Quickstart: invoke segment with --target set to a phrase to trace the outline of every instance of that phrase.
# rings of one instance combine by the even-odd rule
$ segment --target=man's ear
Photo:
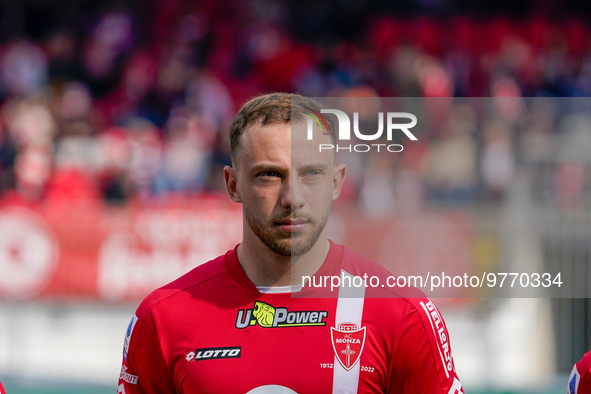
[[[346,166],[343,164],[335,167],[333,175],[333,187],[332,200],[336,200],[339,196],[343,185],[346,174]]]
[[[237,182],[237,173],[234,168],[229,166],[224,166],[224,177],[227,191],[230,199],[237,203],[241,203],[241,198],[240,193],[238,189]]]

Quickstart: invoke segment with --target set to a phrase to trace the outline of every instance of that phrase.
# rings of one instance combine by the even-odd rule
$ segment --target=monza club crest
[[[360,328],[356,323],[340,323],[337,328],[331,327],[331,337],[333,349],[338,360],[345,370],[350,371],[358,361],[363,350],[366,333],[366,328],[364,327]]]

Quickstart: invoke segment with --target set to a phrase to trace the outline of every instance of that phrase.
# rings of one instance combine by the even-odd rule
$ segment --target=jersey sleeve
[[[566,392],[568,394],[591,394],[591,352],[587,352],[580,361],[573,366],[567,385]]]
[[[177,393],[176,389],[161,347],[152,311],[149,309],[142,313],[139,308],[133,318],[127,330],[123,353],[123,360],[118,383],[117,393],[128,394],[153,393]]]
[[[6,394],[6,393],[3,387],[1,381],[0,383],[0,394]]]
[[[392,363],[391,384],[389,393],[396,393],[413,394],[419,393],[440,394],[464,394],[463,389],[456,372],[449,342],[449,335],[444,321],[440,313],[431,300],[426,298],[413,301],[402,327]]]

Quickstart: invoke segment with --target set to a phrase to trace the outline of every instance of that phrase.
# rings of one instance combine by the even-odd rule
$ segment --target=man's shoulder
[[[377,262],[359,254],[348,248],[341,245],[336,245],[342,247],[341,267],[347,271],[349,271],[353,274],[360,273],[364,273],[371,274],[382,277],[393,276],[393,274]]]
[[[403,286],[399,286],[400,281],[396,281],[396,276],[378,263],[351,250],[341,245],[342,251],[342,255],[340,268],[351,275],[357,276],[366,277],[369,283],[366,284],[366,297],[377,298],[403,299],[417,308],[421,305],[421,301],[425,302],[428,298],[423,291],[416,287],[412,286],[405,282]]]
[[[181,293],[202,285],[228,272],[225,265],[226,257],[230,251],[225,254],[198,266],[171,282],[151,292],[142,302],[138,308],[136,313],[138,317],[156,305],[161,303],[172,302],[175,296]]]

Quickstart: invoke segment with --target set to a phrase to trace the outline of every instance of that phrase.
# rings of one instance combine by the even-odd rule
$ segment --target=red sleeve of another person
[[[396,393],[413,394],[417,393],[450,394],[464,393],[461,383],[456,373],[450,345],[448,331],[441,315],[431,300],[426,298],[409,300],[413,304],[404,321],[394,356],[391,387],[403,388],[401,392],[397,389]]]
[[[0,394],[6,394],[6,393],[0,381]]]
[[[566,394],[591,394],[591,351],[586,353],[580,361],[574,365],[568,382],[567,387]]]

